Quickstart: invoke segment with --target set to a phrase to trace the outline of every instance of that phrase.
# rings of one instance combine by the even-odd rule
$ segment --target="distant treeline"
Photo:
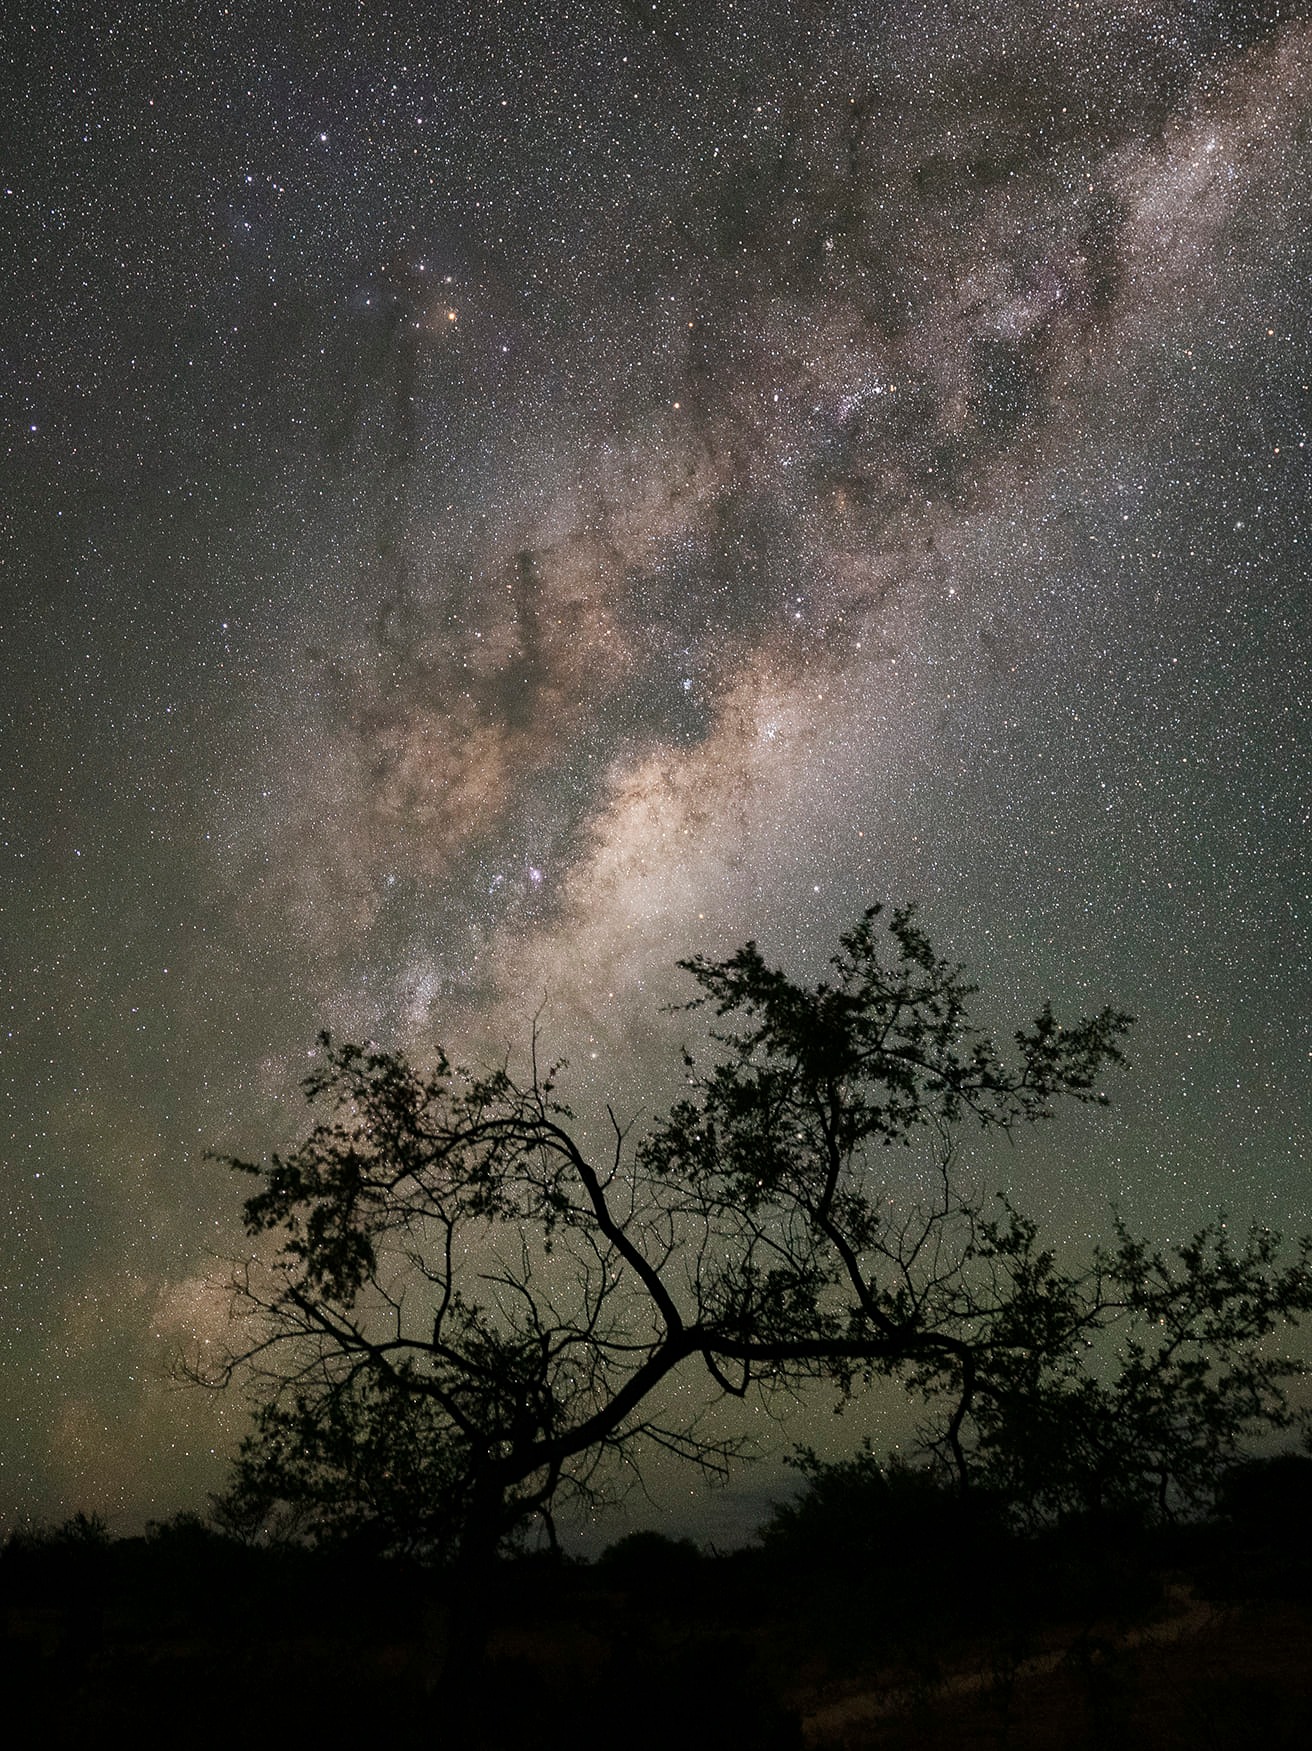
[[[1154,1622],[1182,1589],[1225,1613],[1254,1606],[1312,1624],[1312,1456],[1295,1452],[1233,1466],[1221,1481],[1212,1518],[1165,1526],[1118,1514],[1025,1532],[984,1497],[971,1502],[923,1470],[880,1463],[867,1452],[835,1465],[800,1456],[801,1490],[775,1509],[750,1547],[722,1554],[652,1529],[625,1534],[592,1563],[547,1550],[506,1554],[497,1562],[487,1674],[476,1729],[462,1728],[458,1751],[575,1745],[589,1723],[611,1719],[632,1751],[684,1743],[798,1751],[815,1701],[861,1683],[921,1686],[930,1702],[956,1661],[970,1657],[1016,1674],[1032,1651],[1059,1643],[1083,1657],[1128,1625]],[[317,1546],[244,1542],[193,1513],[183,1513],[122,1538],[93,1515],[10,1537],[0,1552],[5,1720],[48,1746],[100,1743],[111,1728],[183,1735],[189,1744],[265,1743],[283,1734],[373,1735],[458,1749],[441,1734],[440,1646],[461,1603],[448,1572],[350,1540]],[[1302,1710],[1307,1679],[1263,1676],[1268,1745],[1299,1744],[1280,1724]],[[978,1701],[1011,1712],[992,1724],[1023,1746],[1024,1686]],[[920,1717],[918,1746],[953,1742],[949,1728]],[[1139,1663],[1139,1707],[1159,1707],[1146,1660]],[[1246,1743],[1239,1728],[1208,1741],[1224,1749]],[[1065,1707],[1093,1707],[1097,1697],[1076,1687]],[[877,1736],[849,1742],[890,1747],[911,1741]],[[811,1721],[806,1743],[824,1744]]]

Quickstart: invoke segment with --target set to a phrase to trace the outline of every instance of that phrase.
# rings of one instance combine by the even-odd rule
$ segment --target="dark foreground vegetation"
[[[138,1744],[372,1743],[464,1748],[570,1747],[599,1738],[628,1747],[1021,1747],[1302,1748],[1312,1699],[1312,1458],[1289,1454],[1232,1469],[1209,1521],[1147,1528],[1127,1516],[1078,1517],[1038,1534],[1012,1531],[980,1501],[967,1506],[919,1472],[880,1469],[870,1461],[809,1469],[802,1495],[775,1514],[754,1548],[718,1557],[654,1532],[627,1536],[591,1566],[548,1555],[503,1558],[496,1568],[486,1664],[473,1717],[454,1730],[444,1706],[443,1652],[459,1602],[442,1571],[349,1549],[246,1546],[185,1515],[138,1538],[112,1540],[95,1520],[11,1539],[0,1558],[6,1722],[14,1744],[93,1745],[127,1733]]]
[[[374,1550],[453,1563],[470,1610],[448,1639],[451,1673],[467,1674],[482,1656],[482,1585],[499,1555],[537,1529],[552,1543],[558,1513],[604,1499],[613,1476],[661,1449],[706,1476],[726,1477],[743,1449],[705,1418],[733,1399],[782,1419],[831,1392],[840,1405],[877,1383],[896,1383],[925,1408],[917,1448],[941,1487],[1006,1499],[1029,1527],[1120,1511],[1153,1520],[1208,1508],[1220,1473],[1256,1441],[1306,1421],[1288,1390],[1305,1369],[1279,1347],[1312,1305],[1312,1235],[1288,1249],[1266,1228],[1235,1235],[1223,1218],[1166,1247],[1133,1235],[1123,1223],[1082,1259],[1061,1256],[1005,1197],[988,1198],[969,1162],[972,1142],[1046,1123],[1060,1107],[1101,1102],[1131,1019],[1112,1007],[1064,1025],[1047,1005],[1002,1047],[969,1020],[976,988],[929,944],[910,909],[870,908],[840,939],[826,979],[811,987],[770,966],[751,941],[725,960],[688,959],[694,1039],[682,1052],[682,1095],[664,1117],[582,1125],[534,1045],[526,1073],[459,1070],[439,1049],[429,1064],[322,1036],[304,1088],[313,1119],[293,1151],[226,1163],[255,1188],[242,1207],[251,1250],[233,1264],[235,1350],[194,1358],[187,1372],[200,1385],[245,1387],[254,1413],[222,1509],[229,1530],[370,1541]]]
[[[236,1351],[186,1370],[199,1384],[245,1386],[254,1417],[211,1525],[187,1517],[118,1543],[86,1519],[7,1547],[0,1568],[8,1628],[6,1694],[28,1744],[102,1744],[115,1727],[149,1743],[381,1743],[479,1751],[601,1742],[644,1747],[1062,1746],[1301,1747],[1308,1739],[1310,1458],[1244,1461],[1254,1445],[1307,1428],[1302,1365],[1280,1347],[1312,1306],[1312,1236],[1288,1249],[1267,1229],[1234,1235],[1223,1218],[1165,1247],[1120,1225],[1083,1259],[1061,1256],[1008,1201],[987,1199],[968,1163],[971,1139],[1047,1121],[1061,1105],[1098,1102],[1130,1021],[1112,1008],[1065,1026],[1046,1007],[1000,1048],[968,1021],[974,986],[931,948],[909,912],[872,909],[841,939],[827,981],[801,986],[748,944],[725,960],[688,960],[697,1039],[682,1055],[682,1097],[647,1127],[577,1121],[533,1047],[527,1072],[467,1070],[322,1038],[305,1090],[313,1118],[293,1151],[228,1163],[254,1188],[242,1207],[251,1250],[233,1266]],[[781,1416],[832,1395],[837,1407],[882,1382],[924,1407],[910,1466],[797,1457],[803,1485],[749,1551],[716,1558],[652,1533],[624,1540],[592,1567],[556,1554],[557,1525],[658,1449],[722,1479],[741,1453],[707,1415],[732,1399]],[[516,1555],[541,1536],[552,1556]]]

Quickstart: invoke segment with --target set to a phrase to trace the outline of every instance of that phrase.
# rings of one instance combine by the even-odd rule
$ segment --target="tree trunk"
[[[438,1751],[461,1751],[477,1742],[478,1714],[484,1686],[484,1667],[491,1622],[497,1551],[504,1532],[503,1494],[498,1488],[476,1489],[455,1556],[443,1578],[443,1597],[424,1634],[429,1666],[426,1688],[438,1707]]]

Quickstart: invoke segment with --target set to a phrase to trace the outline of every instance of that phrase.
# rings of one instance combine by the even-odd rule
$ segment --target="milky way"
[[[754,937],[795,970],[820,968],[840,929],[872,900],[917,898],[937,943],[976,968],[996,1009],[1119,1003],[1141,1018],[1115,1111],[1026,1145],[1002,1169],[1020,1200],[1073,1241],[1097,1228],[1110,1201],[1167,1235],[1217,1209],[1291,1228],[1307,1220],[1308,450],[1312,29],[1299,5],[635,7],[595,0],[574,7],[317,8],[299,25],[254,7],[102,24],[33,23],[9,79],[25,127],[3,208],[23,265],[5,324],[11,379],[7,536],[9,1029],[4,1057],[10,1250],[6,1374],[24,1414],[4,1437],[6,1511],[164,1512],[216,1485],[238,1413],[166,1391],[162,1358],[177,1341],[222,1337],[214,1255],[235,1246],[235,1196],[202,1150],[265,1148],[296,1122],[295,1083],[320,1025],[422,1051],[439,1036],[472,1053],[522,1049],[534,1010],[571,1060],[579,1098],[657,1099],[677,1034],[678,957]]]

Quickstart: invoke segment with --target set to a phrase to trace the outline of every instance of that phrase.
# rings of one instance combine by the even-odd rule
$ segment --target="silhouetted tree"
[[[1212,1507],[1227,1471],[1258,1436],[1307,1424],[1307,1412],[1292,1404],[1287,1387],[1306,1367],[1269,1347],[1274,1333],[1312,1308],[1312,1241],[1304,1237],[1291,1263],[1281,1263],[1279,1235],[1256,1226],[1237,1242],[1221,1220],[1174,1247],[1147,1246],[1117,1223],[1113,1245],[1096,1248],[1091,1264],[1072,1270],[1039,1245],[1036,1226],[1005,1205],[1001,1219],[979,1225],[974,1260],[992,1279],[978,1300],[979,1329],[969,1357],[970,1389],[965,1392],[965,1370],[953,1355],[930,1356],[915,1369],[910,1382],[941,1408],[923,1432],[929,1451],[966,1479],[986,1486],[1023,1525],[1115,1516],[1141,1525]]]
[[[974,1546],[990,1528],[986,1504],[965,1503],[954,1483],[926,1464],[911,1465],[898,1458],[880,1459],[868,1443],[850,1457],[824,1462],[813,1449],[802,1447],[787,1462],[801,1474],[802,1486],[792,1498],[775,1502],[759,1536],[766,1553],[786,1569],[811,1569],[849,1580],[865,1579],[874,1587],[886,1587],[890,1571],[911,1570],[939,1588],[943,1565],[975,1557]]]
[[[646,1529],[628,1533],[606,1548],[596,1562],[596,1573],[608,1583],[638,1592],[645,1597],[685,1596],[690,1588],[696,1586],[696,1570],[706,1560],[692,1540],[685,1537],[671,1537],[656,1530]]]
[[[320,1116],[301,1145],[261,1163],[229,1162],[259,1183],[244,1207],[249,1235],[273,1240],[241,1268],[235,1288],[248,1337],[218,1377],[246,1379],[259,1406],[227,1500],[233,1522],[292,1509],[315,1536],[370,1533],[382,1547],[440,1552],[471,1580],[498,1546],[567,1495],[597,1488],[600,1466],[652,1444],[721,1475],[737,1445],[660,1409],[665,1384],[680,1377],[680,1402],[781,1395],[826,1379],[846,1394],[877,1376],[900,1375],[951,1401],[935,1438],[963,1480],[988,1449],[993,1423],[1034,1354],[1053,1368],[1105,1322],[1119,1280],[1101,1259],[1076,1298],[1058,1298],[1027,1227],[988,1224],[954,1172],[954,1150],[966,1127],[1001,1130],[1049,1116],[1059,1098],[1089,1101],[1129,1022],[1112,1009],[1064,1029],[1046,1008],[1004,1054],[970,1024],[963,969],[936,956],[908,910],[892,913],[885,936],[876,907],[841,939],[830,980],[810,988],[769,967],[753,943],[726,959],[682,962],[700,990],[687,1008],[712,1014],[705,1057],[685,1056],[686,1095],[636,1142],[611,1115],[611,1138],[600,1156],[557,1092],[557,1068],[528,1073],[460,1071],[439,1051],[431,1068],[324,1036],[305,1092]],[[932,1195],[913,1204],[895,1150],[917,1141],[929,1155]],[[1121,1257],[1149,1286],[1149,1259],[1122,1236]]]
[[[1245,1536],[1269,1543],[1280,1542],[1301,1554],[1312,1554],[1312,1453],[1290,1451],[1259,1458],[1247,1458],[1229,1469],[1220,1483],[1218,1508]]]

